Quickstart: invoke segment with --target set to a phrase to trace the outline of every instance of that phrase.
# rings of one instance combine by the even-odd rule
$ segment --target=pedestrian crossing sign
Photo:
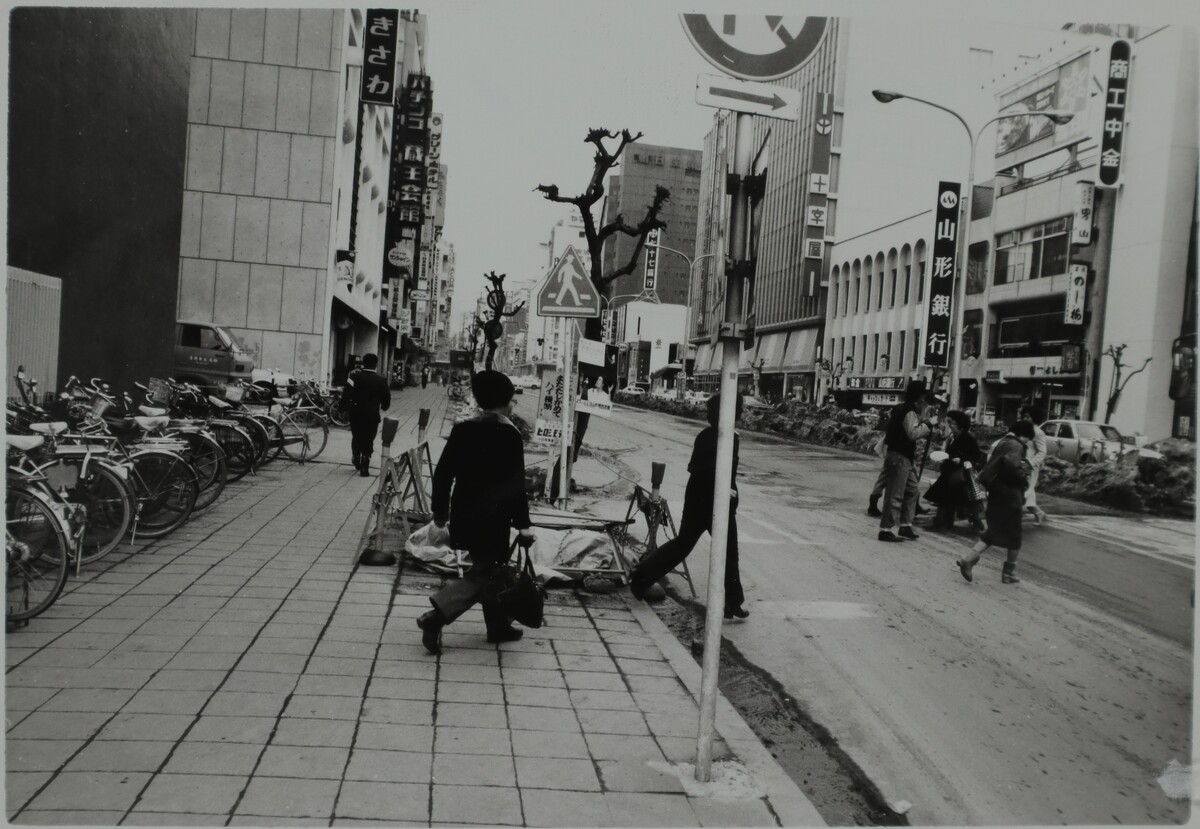
[[[539,316],[575,317],[586,318],[600,316],[600,299],[598,290],[592,283],[583,259],[573,246],[568,246],[540,288],[537,301],[537,311]]]

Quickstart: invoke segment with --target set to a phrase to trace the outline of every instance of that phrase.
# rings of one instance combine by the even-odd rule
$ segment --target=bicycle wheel
[[[228,473],[227,482],[240,480],[254,468],[257,453],[252,440],[248,434],[240,427],[221,423],[212,423],[209,428],[225,453]]]
[[[194,510],[202,510],[214,503],[225,487],[228,475],[225,453],[218,441],[210,434],[198,431],[180,432],[177,437],[189,445],[185,457],[196,472],[199,492]]]
[[[198,486],[195,472],[185,459],[174,453],[161,450],[143,450],[132,454],[131,480],[137,500],[135,530],[137,536],[156,538],[165,536],[184,523],[191,516],[198,494]]]
[[[255,450],[255,457],[254,462],[256,467],[261,464],[270,446],[270,437],[265,427],[255,418],[249,415],[238,414],[233,419],[237,421],[238,425],[252,440]]]
[[[10,481],[6,492],[6,622],[19,622],[29,619],[45,611],[61,594],[68,575],[68,533],[54,509],[40,497]]]
[[[316,411],[302,409],[297,411],[285,412],[281,420],[281,428],[284,436],[283,450],[291,459],[303,462],[314,459],[319,456],[324,449],[328,440],[329,426]]]
[[[262,425],[268,436],[268,447],[260,463],[265,464],[276,459],[281,454],[283,446],[283,434],[278,420],[268,415],[262,414],[255,414],[254,419]]]
[[[334,425],[341,427],[348,427],[350,423],[348,409],[344,408],[343,404],[340,397],[331,397],[325,408],[325,412],[330,422]]]
[[[129,528],[135,510],[133,499],[120,473],[103,462],[93,459],[88,465],[86,474],[80,474],[77,482],[66,490],[70,501],[85,507],[84,530],[82,537],[80,556],[81,564],[89,564],[100,559],[117,547]],[[57,460],[41,470],[43,475],[49,472],[52,479],[56,477],[50,467],[73,462],[65,460]]]

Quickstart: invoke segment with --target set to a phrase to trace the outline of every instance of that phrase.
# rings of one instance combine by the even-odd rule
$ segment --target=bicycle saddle
[[[68,427],[67,423],[63,422],[50,422],[46,423],[36,423],[29,426],[30,430],[43,435],[57,435],[66,432]]]
[[[273,401],[277,404],[283,406],[289,406],[293,404],[293,400],[290,398],[273,397]]]
[[[140,429],[147,432],[152,431],[160,427],[168,425],[170,418],[166,416],[144,417],[139,417],[135,416],[132,419]]]
[[[211,395],[207,397],[210,403],[218,409],[224,409],[231,408],[233,405],[226,401]]]
[[[36,435],[6,435],[6,446],[25,452],[30,451],[37,448],[43,444],[45,439]]]
[[[146,417],[159,417],[168,413],[168,410],[164,408],[158,408],[145,405],[139,405],[138,408]]]

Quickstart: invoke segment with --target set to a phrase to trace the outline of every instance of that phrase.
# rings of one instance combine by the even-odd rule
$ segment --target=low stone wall
[[[1195,445],[1188,441],[1165,441],[1163,461],[1129,454],[1116,463],[1077,465],[1054,458],[1047,459],[1039,478],[1039,492],[1121,510],[1173,517],[1195,518]],[[744,430],[778,435],[820,445],[844,449],[871,455],[882,433],[875,423],[865,424],[845,409],[795,401],[786,401],[771,408],[745,409],[737,425]],[[704,405],[647,396],[629,397],[618,395],[617,401],[625,405],[704,421]],[[985,451],[1006,432],[1005,427],[972,426],[972,433]],[[930,461],[926,468],[937,469],[938,463]]]

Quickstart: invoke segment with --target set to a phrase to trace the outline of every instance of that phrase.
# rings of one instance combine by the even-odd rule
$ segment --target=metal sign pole
[[[710,557],[697,755],[695,775],[699,782],[711,781],[712,746],[715,724],[722,626],[725,596],[724,581],[732,479],[738,367],[741,347],[740,328],[742,321],[743,277],[731,268],[726,279],[724,323],[721,327],[722,351],[717,455],[715,475]],[[743,181],[750,174],[753,149],[753,121],[750,115],[739,112],[736,119],[733,174],[737,182],[731,203],[730,219],[731,259],[735,267],[748,258],[749,213]]]
[[[560,464],[559,495],[558,508],[568,510],[570,481],[570,457],[572,448],[573,400],[571,364],[573,359],[572,349],[573,343],[573,320],[563,317],[563,375],[562,426]]]

